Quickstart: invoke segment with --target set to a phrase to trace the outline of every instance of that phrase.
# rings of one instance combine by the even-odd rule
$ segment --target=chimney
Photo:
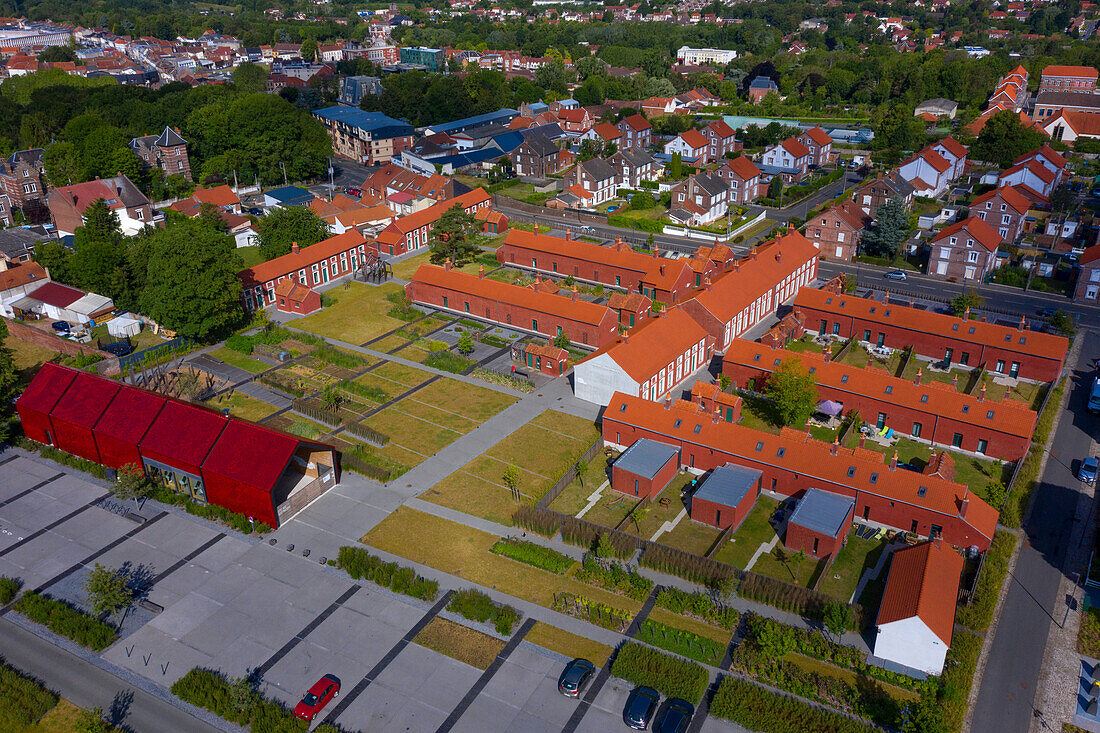
[[[539,233],[539,225],[536,223],[534,226],[533,230],[533,234],[536,238],[537,237]]]
[[[831,363],[831,347],[826,343],[823,347],[823,359],[825,363]]]
[[[919,386],[921,384],[922,374],[922,368],[918,366],[918,369],[914,383]]]
[[[967,513],[969,504],[969,499],[970,498],[966,497],[961,500],[959,512],[959,516],[962,518],[966,518]]]
[[[567,228],[566,233],[566,239],[567,241],[571,240],[571,228]]]
[[[711,289],[711,285],[712,285],[710,276],[708,275],[707,275],[704,280],[705,290],[710,291]]]
[[[485,272],[485,269],[483,265],[479,265],[478,278],[483,280]]]
[[[964,312],[963,320],[969,320],[970,312],[970,308],[971,307],[967,306]]]
[[[449,257],[445,259],[444,267],[445,271],[450,271],[452,263],[451,264],[451,260]],[[296,245],[293,246],[296,248]]]
[[[658,243],[654,242],[654,257],[658,257],[660,256]]]
[[[915,307],[915,299],[911,297],[910,300],[910,306],[911,308]]]
[[[775,259],[777,262],[781,262],[781,251],[777,250],[775,254]]]
[[[737,260],[733,262],[733,271],[735,272],[739,272],[740,266],[740,260]]]
[[[1025,318],[1022,314],[1021,317],[1020,321],[1018,325],[1018,330],[1021,331],[1025,330],[1026,323],[1025,322]]]
[[[898,453],[896,449],[893,453],[889,466],[890,470],[896,470],[898,463]]]
[[[625,344],[629,344],[629,337],[630,339],[629,331],[625,331],[622,336],[623,340],[624,345]]]
[[[859,437],[859,448],[863,449],[865,446],[865,436],[861,433]]]
[[[979,403],[984,400],[984,396],[986,391],[986,384],[983,382],[980,388],[978,398]]]
[[[839,443],[838,442],[838,437],[836,437],[830,447],[830,454],[834,456],[838,454]]]
[[[757,258],[757,248],[753,247],[755,248],[751,249],[750,254],[751,259],[755,261]]]
[[[577,286],[574,284],[571,290],[571,300],[574,302],[578,301],[577,300]]]
[[[291,249],[291,253],[296,254],[297,254],[301,251],[297,242],[292,242]]]
[[[666,268],[664,264],[663,264],[659,266],[659,272],[661,276],[665,276],[666,274]]]
[[[719,406],[715,403],[715,409],[712,415],[712,422],[716,424],[720,421],[721,410]]]
[[[665,396],[665,402],[664,406],[666,410],[671,410],[672,401],[671,394]]]
[[[957,373],[953,375],[952,385],[957,389],[958,385],[958,375]]]

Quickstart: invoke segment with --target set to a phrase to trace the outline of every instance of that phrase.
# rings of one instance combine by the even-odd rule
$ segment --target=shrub
[[[473,589],[457,591],[448,605],[448,609],[466,618],[480,623],[491,622],[500,634],[506,636],[510,635],[515,624],[519,617],[518,611],[510,606],[493,602],[487,594]]]
[[[710,705],[710,714],[726,719],[752,730],[768,731],[772,733],[874,733],[878,728],[832,711],[780,694],[772,692],[747,681],[731,677],[723,678]]]
[[[21,584],[18,580],[6,577],[0,577],[0,606],[6,605],[12,602],[20,589]]]
[[[575,575],[575,579],[581,582],[625,595],[635,600],[644,600],[652,590],[654,583],[619,563],[607,561],[602,562],[590,552],[585,555],[582,566]]]
[[[225,524],[243,534],[250,534],[254,532],[264,534],[272,531],[272,527],[264,522],[249,522],[247,515],[237,513],[223,507],[212,504],[197,504],[185,495],[162,488],[152,494],[151,498],[162,503],[181,507],[189,514]]]
[[[513,524],[546,537],[553,537],[561,529],[562,515],[556,512],[527,505],[521,505],[513,514]]]
[[[415,308],[412,303],[407,297],[404,291],[397,291],[386,296],[386,298],[393,306],[388,313],[389,316],[406,322],[415,320],[423,316],[423,312]]]
[[[1001,511],[1000,522],[1008,527],[1020,528],[1032,495],[1038,483],[1038,478],[1044,450],[1050,435],[1054,420],[1060,408],[1065,385],[1064,377],[1048,396],[1046,403],[1037,420],[1033,438],[1035,444],[1024,459],[1010,488],[1008,496]]]
[[[438,594],[438,582],[418,576],[411,568],[400,567],[397,563],[384,561],[361,548],[346,546],[339,548],[337,566],[345,570],[352,578],[365,579],[397,592],[426,601],[433,601]]]
[[[938,701],[950,728],[954,730],[960,730],[967,710],[968,699],[983,641],[981,637],[964,631],[956,630],[952,637],[952,643],[947,655],[938,693]]]
[[[491,552],[525,563],[556,574],[561,574],[575,563],[574,559],[552,549],[544,547],[535,543],[512,538],[499,540],[490,548]]]
[[[254,348],[254,342],[252,338],[241,334],[234,334],[227,338],[225,344],[227,348],[237,351],[245,355],[250,355]]]
[[[57,695],[36,681],[4,663],[0,662],[0,696],[5,702],[0,708],[0,723],[7,723],[0,727],[9,730],[18,730],[32,725],[56,705],[60,699]]]
[[[691,632],[647,619],[642,624],[637,637],[640,640],[674,653],[713,666],[719,666],[725,652],[725,645]]]
[[[365,362],[362,358],[356,355],[339,350],[327,344],[316,348],[310,355],[332,365],[354,370],[363,366]]]
[[[383,389],[375,385],[366,385],[350,380],[345,380],[339,383],[339,388],[356,395],[364,397],[374,402],[381,404],[389,400],[391,396]]]
[[[15,444],[24,449],[37,452],[43,457],[66,466],[83,471],[101,479],[106,479],[106,470],[104,466],[68,453],[51,446],[41,444],[21,436],[15,439]]]
[[[649,544],[639,561],[642,566],[680,577],[713,588],[724,587],[737,572],[732,566],[677,549],[657,544]]]
[[[736,609],[721,605],[712,600],[709,595],[703,592],[689,593],[673,587],[668,587],[661,590],[656,596],[655,604],[677,614],[689,617],[696,617],[713,624],[732,630],[736,625],[740,614]]]
[[[460,374],[474,366],[474,362],[458,354],[448,351],[432,351],[425,359],[423,363],[427,366],[452,373]]]
[[[81,610],[69,604],[32,591],[27,591],[15,603],[12,608],[32,621],[45,626],[52,631],[94,651],[100,651],[109,646],[118,638],[116,630],[111,626],[93,617]]]
[[[762,575],[746,572],[737,590],[738,595],[748,599],[757,601],[779,609],[817,620],[823,620],[825,609],[833,597],[824,594]],[[852,612],[851,627],[854,631],[862,628],[863,618],[862,608],[857,604],[851,604]]]
[[[295,718],[291,711],[276,701],[264,699],[246,680],[229,681],[219,672],[194,667],[172,685],[171,692],[184,701],[207,710],[232,723],[250,727],[255,733],[304,733],[310,728],[306,721]],[[331,726],[323,725],[314,730],[329,732],[337,730]],[[245,690],[242,696],[239,691],[243,685]]]
[[[632,614],[617,608],[569,593],[556,593],[551,609],[584,620],[601,627],[622,633],[629,627],[632,619]]]
[[[627,642],[618,650],[610,673],[638,685],[649,686],[670,697],[678,697],[698,705],[709,682],[707,671],[699,664],[681,659],[634,642]]]
[[[971,604],[959,608],[956,617],[956,622],[975,631],[984,632],[988,630],[1008,571],[1009,560],[1015,548],[1017,540],[1015,534],[999,529],[995,534],[983,562],[980,574],[976,581]]]

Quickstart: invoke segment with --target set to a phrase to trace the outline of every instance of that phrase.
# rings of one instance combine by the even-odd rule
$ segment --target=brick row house
[[[858,252],[860,234],[869,226],[871,219],[852,201],[846,201],[832,207],[806,223],[805,232],[808,239],[827,257],[850,261]]]
[[[671,204],[667,216],[674,223],[686,226],[699,226],[713,223],[726,216],[729,210],[730,187],[721,177],[708,173],[698,173],[692,175],[671,189]]]
[[[288,280],[311,289],[354,273],[373,255],[373,247],[358,231],[352,230],[307,247],[300,248],[294,243],[290,253],[243,270],[239,274],[242,284],[242,301],[247,311],[277,304],[276,290],[280,283]]]
[[[1050,65],[1044,68],[1041,74],[1040,83],[1037,93],[1051,91],[1096,92],[1098,73],[1095,68],[1084,66],[1072,66]]]
[[[815,381],[819,398],[841,403],[846,414],[856,412],[880,431],[888,426],[917,440],[1013,461],[1023,457],[1029,448],[1037,417],[1027,404],[1013,400],[993,401],[984,398],[984,391],[969,395],[948,384],[932,381],[922,383],[921,369],[914,380],[897,378],[880,369],[855,367],[830,360],[827,353],[808,352],[797,355],[785,349],[775,349],[752,341],[738,340],[723,354],[723,372],[739,387],[762,391],[768,380],[784,360],[799,360]]]
[[[634,114],[620,120],[616,125],[622,137],[619,144],[620,150],[631,149],[647,149],[652,143],[652,124],[639,114]]]
[[[857,521],[925,536],[940,536],[953,545],[988,549],[997,523],[997,512],[965,485],[932,473],[920,473],[899,468],[896,457],[888,460],[882,453],[863,448],[848,448],[816,440],[803,432],[785,427],[778,435],[725,421],[696,403],[673,400],[671,404],[663,404],[620,392],[615,394],[602,414],[601,429],[605,445],[622,449],[645,437],[679,449],[681,465],[699,474],[728,464],[761,472],[762,489],[785,496],[802,497],[810,487],[854,499]]]
[[[617,188],[623,188],[640,189],[642,182],[653,182],[661,175],[663,168],[651,154],[642,149],[626,148],[615,153],[615,154],[606,160],[618,173]]]
[[[16,152],[5,159],[0,159],[0,192],[8,197],[12,207],[21,209],[32,201],[39,201],[45,198],[47,189],[42,148]]]
[[[600,158],[593,158],[577,164],[564,175],[564,191],[571,193],[581,201],[580,207],[589,208],[597,206],[615,197],[618,187],[618,177],[615,169],[607,160]]]
[[[152,135],[135,138],[130,141],[129,146],[140,159],[146,168],[158,168],[164,171],[165,175],[180,175],[190,181],[192,177],[186,141],[181,137],[177,129],[167,127],[158,135]]]
[[[520,176],[539,178],[545,178],[551,175],[559,174],[573,164],[575,156],[572,152],[560,149],[554,142],[544,135],[532,135],[522,142],[513,152],[511,158],[516,174]]]
[[[748,157],[742,155],[727,161],[712,173],[725,181],[729,191],[729,205],[748,205],[760,195],[761,171]]]
[[[810,166],[817,167],[824,166],[830,162],[833,141],[826,131],[819,126],[815,126],[799,135],[797,139],[810,151]]]
[[[1080,257],[1079,261],[1080,269],[1076,283],[1073,298],[1077,301],[1081,301],[1094,304],[1100,302],[1100,243],[1087,247]]]
[[[381,230],[376,237],[374,245],[380,254],[395,256],[428,246],[430,241],[430,229],[445,211],[459,205],[468,213],[478,215],[487,210],[491,211],[491,195],[481,187],[439,203],[428,208],[397,219]]]
[[[484,267],[477,276],[450,269],[449,264],[443,267],[421,265],[405,287],[407,297],[414,303],[528,332],[551,339],[564,334],[574,344],[599,348],[613,341],[618,334],[616,313],[606,306],[578,299],[575,289],[569,297],[542,291],[534,287],[522,287],[484,277]]]
[[[696,165],[705,165],[708,161],[709,140],[698,130],[692,129],[681,133],[675,138],[665,144],[663,148],[664,154],[668,156],[679,154],[684,162]]]
[[[852,337],[864,342],[896,349],[913,346],[915,355],[971,368],[984,366],[990,373],[1041,382],[1050,382],[1060,374],[1068,348],[1068,340],[1061,336],[1017,328],[952,316],[813,288],[803,288],[794,299],[794,310],[801,313],[807,330],[844,339]]]
[[[853,201],[863,210],[865,214],[872,215],[890,199],[899,198],[907,210],[912,205],[914,196],[914,187],[895,170],[885,174],[880,173],[876,178],[869,181],[856,189],[853,195]]]
[[[791,137],[766,149],[760,159],[763,171],[768,177],[781,176],[783,181],[787,183],[793,183],[800,182],[808,171],[812,158],[811,151],[797,138]]]
[[[948,226],[933,236],[929,243],[930,252],[928,273],[959,281],[980,283],[997,265],[996,253],[1003,239],[997,230],[977,216],[971,216],[964,220]]]
[[[1002,240],[1014,243],[1024,231],[1025,218],[1031,205],[1027,197],[1023,195],[1013,186],[1003,186],[974,198],[969,207],[971,215],[976,216],[997,230]]]
[[[707,151],[707,163],[713,163],[724,159],[727,154],[738,152],[742,148],[742,144],[736,138],[735,130],[722,120],[716,120],[705,126],[701,131],[708,142]]]

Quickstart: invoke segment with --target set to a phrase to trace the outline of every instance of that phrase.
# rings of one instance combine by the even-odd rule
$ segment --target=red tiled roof
[[[868,224],[870,220],[854,202],[850,201],[845,201],[832,207],[829,211],[846,223],[854,230],[858,232],[865,228]]]
[[[1095,244],[1085,249],[1079,260],[1082,265],[1090,263],[1100,259],[1100,244]]]
[[[1057,152],[1047,144],[1043,144],[1039,148],[1019,157],[1014,163],[1019,163],[1028,160],[1032,160],[1039,156],[1043,157],[1057,168],[1061,169],[1065,168],[1067,162],[1064,157]]]
[[[750,180],[755,177],[758,177],[761,173],[760,169],[756,166],[752,160],[742,155],[726,162],[725,165],[735,174],[743,180]]]
[[[708,338],[708,332],[693,318],[677,306],[656,316],[644,320],[630,331],[628,338],[621,337],[606,347],[594,353],[589,359],[605,353],[630,376],[640,384],[673,362],[695,344]]]
[[[833,139],[818,125],[803,133],[820,146],[830,145]]]
[[[652,128],[652,124],[646,119],[639,114],[633,114],[623,119],[622,122],[636,131],[644,131]]]
[[[1100,114],[1091,113],[1078,110],[1061,109],[1053,116],[1044,120],[1043,127],[1048,128],[1057,120],[1064,120],[1065,124],[1078,136],[1100,137]]]
[[[65,308],[86,295],[83,291],[51,281],[31,291],[30,297],[43,303],[59,308]]]
[[[1055,174],[1035,159],[1029,159],[1024,162],[1015,165],[1000,174],[999,179],[1004,179],[1015,173],[1025,169],[1037,177],[1045,183],[1052,183],[1055,177]]]
[[[999,196],[1001,200],[1019,214],[1025,214],[1031,205],[1028,199],[1018,192],[1014,186],[1002,186],[979,196],[972,201],[969,208],[973,211],[977,210],[979,206],[994,198]]]
[[[623,135],[613,124],[606,122],[595,125],[591,130],[605,141],[611,141],[617,139]]]
[[[208,189],[196,189],[193,193],[191,197],[202,203],[208,203],[219,207],[240,205],[240,200],[229,185],[225,185],[220,186]]]
[[[115,382],[97,377],[85,372],[78,372],[63,400],[61,400],[51,412],[51,417],[65,421],[91,430],[114,399],[120,388]]]
[[[201,467],[211,449],[229,420],[225,415],[187,403],[169,400],[138,445],[142,453],[150,452],[179,461],[189,466]]]
[[[877,618],[878,626],[915,617],[920,618],[931,631],[949,647],[951,643],[961,573],[964,567],[964,560],[950,545],[941,541],[931,541],[896,551],[892,556],[889,574]]]
[[[932,148],[927,148],[913,156],[922,158],[927,162],[939,173],[946,171],[951,167],[951,163]]]
[[[311,292],[311,288],[292,279],[287,278],[279,282],[276,286],[274,292],[277,297],[287,298],[293,301],[301,302]]]
[[[465,209],[490,200],[490,194],[483,188],[478,188],[451,199],[446,200],[427,208],[396,220],[389,225],[385,231],[393,231],[401,234],[405,234],[435,222],[448,210],[459,204]]]
[[[717,120],[710,123],[707,127],[711,129],[716,134],[718,138],[723,139],[731,137],[735,135],[735,131],[726,123],[722,120]]]
[[[968,153],[968,149],[952,137],[949,136],[938,141],[937,144],[942,146],[957,159],[965,158]]]
[[[0,291],[5,291],[15,287],[38,281],[46,281],[48,277],[46,270],[36,262],[10,262],[6,271],[0,272]]]
[[[692,129],[681,133],[679,137],[691,148],[694,149],[705,148],[709,143],[699,130]]]
[[[793,157],[798,158],[808,156],[810,153],[809,149],[805,146],[795,137],[790,137],[779,144],[788,151]]]
[[[563,238],[546,234],[538,234],[518,229],[511,229],[505,237],[504,246],[513,246],[598,264],[604,264],[640,273],[648,273],[662,263],[674,262],[636,251],[625,245],[621,250],[614,246],[608,247],[587,242]]]
[[[310,266],[335,254],[346,251],[367,241],[358,231],[351,230],[308,247],[301,248],[298,253],[292,252],[269,261],[258,264],[239,273],[245,287],[260,285],[277,278]]]
[[[980,244],[990,252],[995,252],[1003,240],[1000,235],[990,224],[976,216],[971,216],[966,219],[946,227],[931,239],[931,244],[936,244],[942,242],[951,236],[958,236],[960,232],[965,232],[979,244]]]
[[[805,287],[799,290],[794,302],[795,308],[804,307],[877,323],[890,324],[899,328],[942,336],[948,336],[954,340],[963,341],[1050,359],[1063,360],[1068,349],[1068,340],[1064,337],[1030,330],[1020,331],[1015,328],[982,321],[966,320],[953,316],[892,304],[888,306],[879,301],[848,295],[837,295],[820,289]]]
[[[628,312],[638,313],[647,312],[651,309],[652,303],[651,299],[639,293],[624,293],[614,292],[609,298],[608,307],[614,310],[619,311],[625,310]]]
[[[1041,74],[1042,77],[1076,77],[1090,79],[1098,79],[1098,72],[1095,68],[1086,66],[1051,65],[1044,68]]]

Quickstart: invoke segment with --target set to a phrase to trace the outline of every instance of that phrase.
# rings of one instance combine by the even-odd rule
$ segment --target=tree
[[[49,271],[51,278],[64,283],[71,282],[70,273],[72,251],[58,240],[46,240],[35,244],[33,260]]]
[[[319,51],[319,46],[317,40],[313,38],[308,38],[303,41],[300,50],[300,55],[303,60],[312,60],[316,59]]]
[[[511,463],[505,470],[502,475],[502,480],[511,493],[514,499],[518,501],[520,497],[519,488],[520,475],[518,467]]]
[[[771,180],[768,187],[768,195],[773,201],[780,202],[783,190],[783,181],[781,175],[774,175]]]
[[[576,471],[578,479],[582,488],[584,487],[585,477],[589,468],[589,463],[587,460],[581,459],[576,462]]]
[[[337,389],[334,385],[329,385],[322,391],[320,396],[323,407],[331,412],[336,413],[346,400],[341,390]]]
[[[92,710],[82,709],[78,712],[76,721],[74,721],[74,730],[78,733],[111,733],[115,728],[105,720],[105,714],[101,707],[95,706]]]
[[[259,220],[257,227],[260,239],[260,252],[266,261],[290,253],[293,242],[301,248],[305,248],[328,238],[329,234],[327,223],[306,206],[276,207]]]
[[[1074,318],[1068,313],[1062,309],[1058,309],[1050,316],[1049,320],[1050,326],[1060,334],[1067,337],[1071,337],[1076,333],[1077,327]]]
[[[553,342],[554,346],[564,349],[568,348],[571,344],[569,337],[566,333],[562,332],[562,333],[556,335]]]
[[[903,201],[897,196],[888,200],[876,210],[873,222],[861,235],[860,248],[864,254],[892,259],[896,257],[910,234],[910,220]]]
[[[1018,114],[1009,110],[1001,110],[988,119],[979,134],[976,142],[970,149],[969,157],[973,160],[991,162],[1002,168],[1007,168],[1019,157],[1044,144],[1046,136],[1042,131],[1033,127],[1027,127],[1022,123]]]
[[[840,601],[835,600],[827,603],[824,609],[823,620],[826,629],[830,632],[837,638],[838,642],[850,625],[852,621],[852,613],[850,607]]]
[[[125,242],[120,230],[119,218],[103,199],[98,199],[89,205],[85,211],[83,224],[75,230],[70,272],[76,279],[76,284],[86,290],[113,298],[117,295],[114,291],[116,271],[125,266],[127,257]]]
[[[120,500],[133,499],[137,508],[140,500],[147,498],[155,492],[156,488],[146,475],[142,467],[134,463],[128,463],[119,470],[111,492]]]
[[[465,211],[460,203],[444,212],[433,226],[430,233],[430,261],[434,264],[442,264],[449,258],[454,266],[459,267],[474,260],[480,250],[473,240],[481,226],[474,215]]]
[[[669,167],[669,176],[674,180],[679,180],[682,176],[682,155],[678,152],[674,152],[671,157]]]
[[[459,352],[464,355],[468,355],[474,351],[474,344],[473,339],[469,332],[463,332],[459,339],[457,346]]]
[[[142,312],[162,325],[186,337],[202,341],[221,336],[243,321],[243,311],[240,302],[241,283],[237,273],[243,268],[232,239],[201,220],[190,219],[157,231],[149,237],[148,267],[144,289],[139,298]]]
[[[796,552],[793,559],[795,564],[795,571],[794,575],[796,584],[798,583],[798,577],[800,572],[800,568],[806,557],[804,551],[800,549],[798,552]]]
[[[237,89],[245,93],[252,93],[265,92],[267,88],[268,69],[258,64],[250,63],[245,63],[236,67],[232,73],[232,80]]]
[[[75,52],[71,46],[64,45],[58,46],[48,46],[36,55],[39,62],[75,62],[78,60]]]
[[[799,358],[788,358],[778,366],[767,381],[766,394],[774,403],[777,416],[783,424],[790,426],[803,426],[812,414],[819,399],[815,381]]]
[[[790,572],[789,564],[791,559],[785,548],[782,544],[777,544],[773,549],[771,553],[776,561]]]
[[[950,304],[950,312],[957,317],[966,317],[969,311],[979,308],[984,304],[984,298],[978,294],[976,290],[972,289],[967,289],[966,291],[953,299]]]
[[[110,567],[95,563],[83,583],[83,588],[87,602],[95,615],[101,616],[105,615],[109,617],[126,608],[133,602],[134,594],[128,583],[127,578],[118,570]]]
[[[598,535],[594,550],[597,557],[607,559],[612,558],[614,554],[614,550],[608,533],[605,532]]]
[[[66,186],[83,181],[82,165],[77,147],[69,142],[62,141],[52,143],[46,148],[43,157],[43,163],[48,181],[53,188]]]

